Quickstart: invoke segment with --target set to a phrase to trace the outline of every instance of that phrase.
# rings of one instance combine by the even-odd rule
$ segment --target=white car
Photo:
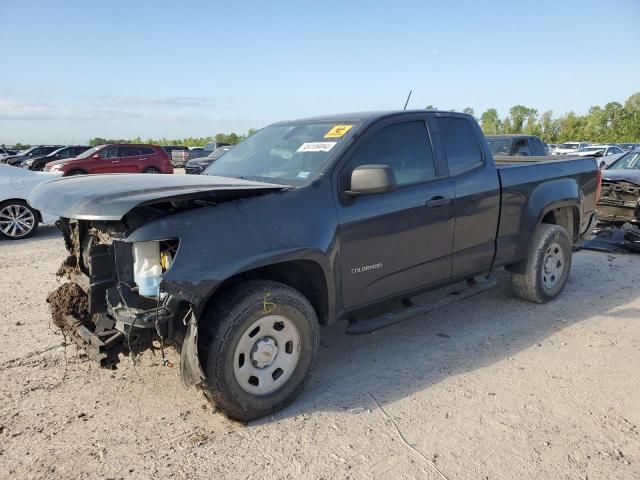
[[[552,155],[568,155],[573,154],[582,149],[589,146],[589,144],[585,142],[567,142],[557,146],[552,153]]]
[[[592,145],[583,148],[576,152],[572,153],[572,155],[583,156],[595,156],[598,152],[602,152],[603,157],[622,154],[627,152],[623,149],[616,145],[602,144],[604,145]]]
[[[31,171],[7,165],[0,164],[0,239],[14,240],[26,238],[32,235],[37,228],[39,223],[53,223],[57,217],[42,213],[30,207],[26,200],[34,187],[44,182],[61,177],[57,174]]]
[[[583,157],[592,156],[599,156],[598,165],[602,168],[609,166],[624,154],[628,152],[616,145],[606,144],[601,145],[591,145],[580,150],[570,155],[582,156]]]

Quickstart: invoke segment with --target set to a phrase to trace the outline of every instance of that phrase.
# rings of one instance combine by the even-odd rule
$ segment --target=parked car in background
[[[30,148],[16,155],[4,157],[5,158],[0,159],[0,163],[3,163],[14,166],[19,165],[24,161],[32,158],[44,156],[65,146],[62,145],[38,145]]]
[[[552,155],[566,155],[574,153],[583,148],[589,146],[589,143],[585,142],[566,142],[561,144],[556,147],[552,153]]]
[[[543,157],[549,155],[543,142],[537,136],[513,134],[515,135],[503,134],[505,135],[488,135],[486,136],[492,155],[497,156],[532,156]]]
[[[10,156],[14,156],[18,154],[17,150],[10,149],[6,147],[2,146],[0,146],[0,159]]]
[[[228,143],[215,141],[213,142],[207,143],[204,147],[204,151],[207,153],[204,155],[207,155],[214,151],[218,148],[223,146],[227,146],[231,145]]]
[[[64,159],[73,158],[91,148],[91,146],[83,146],[79,145],[77,146],[69,146],[56,150],[45,156],[39,157],[33,157],[22,162],[22,167],[33,171],[42,171],[45,165],[54,161]]]
[[[172,146],[163,146],[162,149],[169,153],[173,167],[184,167],[187,162],[191,159],[198,158],[206,156],[208,152],[205,151],[203,147]]]
[[[597,153],[604,157],[605,156],[620,155],[626,152],[620,147],[616,145],[610,144],[602,144],[600,145],[591,145],[587,147],[582,148],[576,152],[572,153],[572,155],[585,156],[597,156]]]
[[[631,151],[637,149],[635,148],[640,148],[640,143],[621,143],[619,144],[618,144],[621,148],[627,151]]]
[[[234,147],[230,145],[226,146],[219,147],[208,155],[204,157],[199,158],[190,160],[186,163],[185,168],[185,174],[200,174],[207,167],[225,153]]]
[[[626,153],[623,149],[616,145],[610,144],[605,144],[603,145],[592,145],[583,148],[576,152],[571,154],[572,156],[589,157],[591,156],[598,157],[598,163],[600,168],[605,168],[610,165]]]
[[[152,145],[122,144],[112,144],[94,147],[73,158],[53,161],[47,164],[43,170],[53,172],[67,176],[86,174],[113,173],[149,173],[153,174],[164,173],[169,174],[174,172],[168,153],[158,146]]]
[[[0,239],[16,240],[29,237],[35,232],[39,223],[53,223],[57,217],[35,210],[27,203],[27,199],[33,188],[41,183],[57,178],[57,175],[38,172],[32,172],[5,165],[0,165]]]
[[[173,167],[182,167],[187,161],[189,157],[188,147],[186,146],[168,145],[170,146],[161,146],[162,149],[169,154]]]

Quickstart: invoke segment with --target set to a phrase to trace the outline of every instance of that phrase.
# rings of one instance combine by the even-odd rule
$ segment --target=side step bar
[[[433,300],[433,292],[427,295],[431,298],[421,301],[419,297],[414,297],[411,305],[400,310],[369,319],[361,321],[350,323],[346,329],[346,333],[351,335],[366,334],[389,326],[404,320],[428,313],[435,310],[445,307],[487,291],[495,286],[497,282],[494,277],[484,277],[466,281],[466,286],[460,288],[460,284],[454,285],[454,288],[445,288],[442,292],[443,296]]]

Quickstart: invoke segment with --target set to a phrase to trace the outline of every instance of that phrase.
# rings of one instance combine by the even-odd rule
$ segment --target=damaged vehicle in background
[[[624,155],[602,172],[602,192],[598,206],[598,217],[601,222],[609,222],[622,223],[627,222],[640,223],[640,150],[635,150]]]
[[[594,238],[583,243],[583,248],[608,251],[628,251],[640,254],[640,150],[635,150],[626,154],[602,171],[602,188],[601,195],[597,208],[599,223]]]
[[[424,312],[430,305],[413,303],[417,294],[467,280],[469,289],[496,284],[490,272],[504,266],[511,272],[514,294],[532,302],[545,303],[559,296],[571,271],[572,247],[592,231],[601,174],[593,158],[562,159],[540,163],[496,162],[474,117],[452,112],[419,110],[329,116],[275,124],[256,132],[212,163],[201,175],[139,177],[130,175],[61,178],[34,189],[29,203],[61,217],[59,224],[70,254],[58,273],[71,279],[47,296],[54,322],[87,350],[89,357],[108,367],[117,363],[120,353],[135,355],[148,349],[173,345],[180,351],[180,374],[185,385],[199,385],[218,408],[232,418],[247,421],[273,413],[290,403],[304,388],[318,359],[320,326],[362,315],[368,319],[349,324],[349,333],[363,333]],[[399,309],[397,314],[374,315],[382,305]]]

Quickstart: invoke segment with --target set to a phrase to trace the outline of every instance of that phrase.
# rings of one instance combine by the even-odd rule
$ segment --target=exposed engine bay
[[[640,224],[640,185],[624,180],[609,180],[603,179],[601,196],[597,206],[599,220],[605,222],[623,223],[627,222]]]
[[[161,276],[170,269],[178,247],[178,240],[169,240],[131,243],[124,241],[126,227],[124,223],[108,222],[72,221],[62,218],[57,224],[62,232],[69,255],[56,274],[68,281],[49,294],[48,299],[54,324],[87,349],[88,356],[106,367],[114,367],[118,362],[120,353],[134,356],[145,350],[172,345],[179,349],[184,338],[190,311],[188,304],[160,289]]]

